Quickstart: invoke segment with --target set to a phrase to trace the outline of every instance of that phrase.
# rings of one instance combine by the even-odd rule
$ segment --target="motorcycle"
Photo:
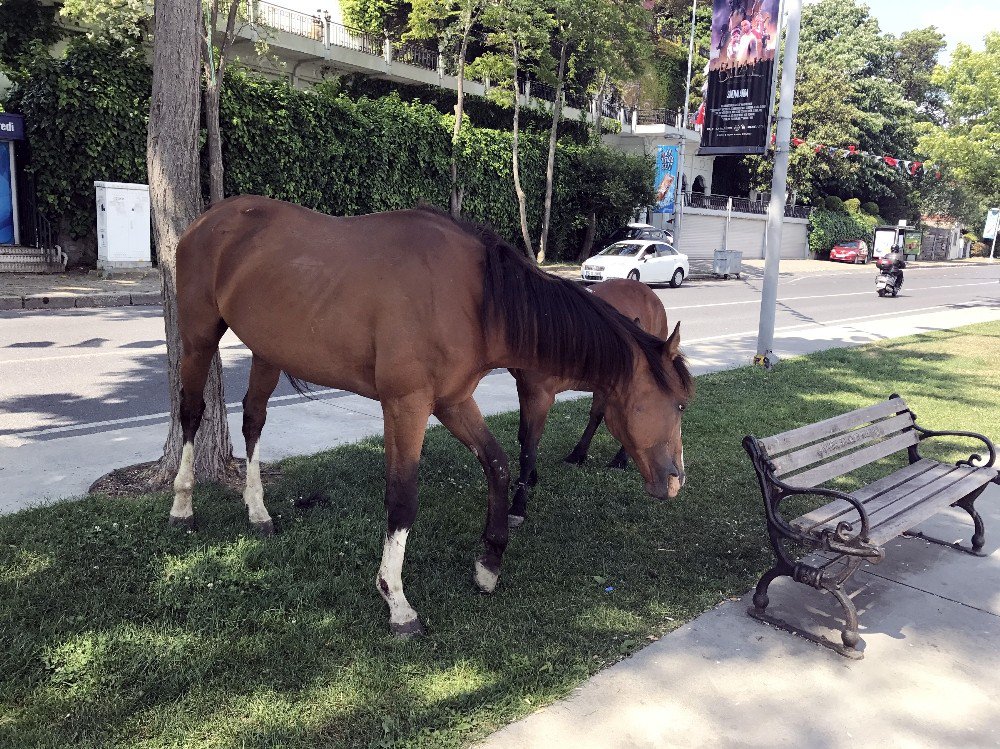
[[[875,289],[879,297],[883,297],[887,296],[896,297],[903,284],[903,275],[901,271],[896,269],[891,260],[884,263],[881,257],[876,263],[880,272],[876,279]]]

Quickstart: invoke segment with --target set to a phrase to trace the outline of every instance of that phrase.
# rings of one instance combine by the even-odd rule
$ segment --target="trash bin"
[[[731,276],[739,277],[742,270],[742,252],[734,250],[717,250],[714,252],[713,267],[713,275],[727,279]]]

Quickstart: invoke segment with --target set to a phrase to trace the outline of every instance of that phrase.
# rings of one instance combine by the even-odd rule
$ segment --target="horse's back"
[[[661,301],[647,285],[639,281],[628,279],[610,279],[590,288],[594,294],[608,303],[628,318],[636,322],[643,330],[665,340],[670,333],[665,309]]]
[[[378,367],[388,371],[414,361],[436,369],[446,357],[481,358],[482,245],[448,219],[428,211],[402,211],[345,218],[333,217],[291,204],[255,196],[241,196],[218,203],[194,222],[178,248],[178,289],[185,286],[185,301],[192,307],[212,302],[223,320],[254,353],[304,379],[375,396]]]

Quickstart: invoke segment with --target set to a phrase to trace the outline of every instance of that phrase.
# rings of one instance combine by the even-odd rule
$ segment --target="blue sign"
[[[673,214],[675,210],[675,199],[678,176],[679,158],[679,147],[659,145],[657,149],[656,160],[656,173],[654,186],[655,194],[654,213],[668,213]]]
[[[24,140],[24,124],[22,115],[6,113],[0,113],[0,141]]]
[[[12,244],[14,240],[12,177],[10,165],[9,147],[4,143],[0,149],[0,244]]]

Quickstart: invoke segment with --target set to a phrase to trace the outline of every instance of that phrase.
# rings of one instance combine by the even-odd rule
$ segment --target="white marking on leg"
[[[478,588],[485,593],[491,593],[495,590],[498,580],[498,575],[489,570],[481,561],[477,559],[474,566],[474,572],[475,582]]]
[[[183,444],[181,460],[174,483],[175,498],[170,513],[173,518],[190,518],[193,514],[194,462],[194,449],[192,441]]]
[[[247,462],[246,475],[246,484],[243,497],[248,509],[249,519],[252,523],[257,524],[270,522],[271,518],[263,502],[263,489],[261,479],[259,461],[259,441],[254,447],[252,458]]]
[[[401,574],[405,551],[408,529],[396,530],[393,534],[386,536],[381,564],[376,582],[379,592],[389,605],[390,613],[390,623],[395,624],[405,624],[417,619],[417,613],[409,604],[403,591]]]

